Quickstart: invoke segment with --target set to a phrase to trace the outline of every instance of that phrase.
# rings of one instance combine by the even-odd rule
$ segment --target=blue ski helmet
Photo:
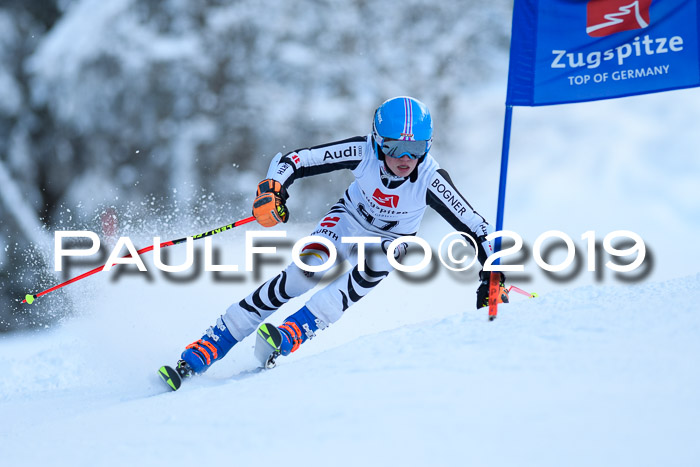
[[[373,136],[375,153],[381,160],[385,155],[383,150],[385,141],[389,140],[400,141],[408,141],[425,142],[425,147],[420,146],[419,154],[412,152],[397,153],[394,157],[400,157],[404,154],[416,157],[421,161],[431,148],[433,131],[431,115],[426,105],[416,99],[405,96],[390,98],[379,106],[375,112],[373,124]]]

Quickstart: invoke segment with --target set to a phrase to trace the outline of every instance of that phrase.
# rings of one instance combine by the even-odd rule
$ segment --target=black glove
[[[480,284],[477,290],[476,309],[488,306],[489,296],[489,285],[491,272],[485,271],[479,271]],[[500,277],[499,285],[500,289],[500,296],[499,303],[508,303],[508,293],[505,287],[505,275],[499,271]]]

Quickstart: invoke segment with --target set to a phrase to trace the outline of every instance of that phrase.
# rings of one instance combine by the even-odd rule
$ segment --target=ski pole
[[[492,271],[491,275],[489,287],[489,321],[493,321],[497,317],[498,295],[498,289],[497,285],[498,277],[497,273],[493,272]],[[530,293],[513,285],[508,287],[507,292],[515,291],[516,292],[526,296],[529,298],[533,298],[538,297],[538,293]]]
[[[32,304],[35,299],[72,283],[94,274],[104,269],[105,264],[62,283],[36,294],[27,294],[21,303],[25,303]],[[231,229],[235,227],[249,223],[255,220],[254,216],[249,217],[221,227],[196,235],[192,236],[193,240],[196,240],[217,234]],[[161,248],[186,242],[188,237],[184,237],[179,239],[164,242],[160,244]],[[154,249],[154,244],[137,251],[138,256]],[[131,257],[130,253],[121,258]]]
[[[530,293],[523,290],[513,285],[509,286],[508,290],[509,294],[512,289],[516,292],[531,298],[539,297],[537,293]]]
[[[489,288],[488,315],[489,322],[495,320],[497,316],[498,301],[500,278],[500,273],[493,271],[490,273]]]

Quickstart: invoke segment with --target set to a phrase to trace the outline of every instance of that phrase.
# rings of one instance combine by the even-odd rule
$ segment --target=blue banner
[[[515,0],[514,5],[507,98],[506,105],[538,106],[604,99],[700,86],[700,48],[698,42],[699,17],[698,0]]]

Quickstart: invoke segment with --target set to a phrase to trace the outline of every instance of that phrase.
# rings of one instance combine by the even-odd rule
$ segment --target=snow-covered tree
[[[0,156],[13,182],[20,188],[33,212],[25,214],[42,220],[48,231],[71,223],[97,229],[101,210],[108,205],[136,222],[146,215],[138,209],[149,198],[202,226],[213,219],[232,220],[249,212],[250,194],[275,153],[369,132],[373,111],[384,99],[410,93],[429,104],[435,116],[439,148],[446,150],[459,142],[461,129],[453,123],[459,100],[456,94],[486,80],[506,61],[511,1],[499,0],[486,4],[472,0],[433,2],[422,0],[368,2],[363,0],[245,1],[200,0],[100,0],[26,1],[0,10]],[[299,216],[340,194],[338,185],[321,178],[293,188],[292,212]],[[3,235],[24,247],[28,235],[18,234],[19,223],[1,201]],[[6,275],[20,268],[16,255],[8,254],[1,268]],[[323,198],[294,196],[302,190],[332,192]]]

